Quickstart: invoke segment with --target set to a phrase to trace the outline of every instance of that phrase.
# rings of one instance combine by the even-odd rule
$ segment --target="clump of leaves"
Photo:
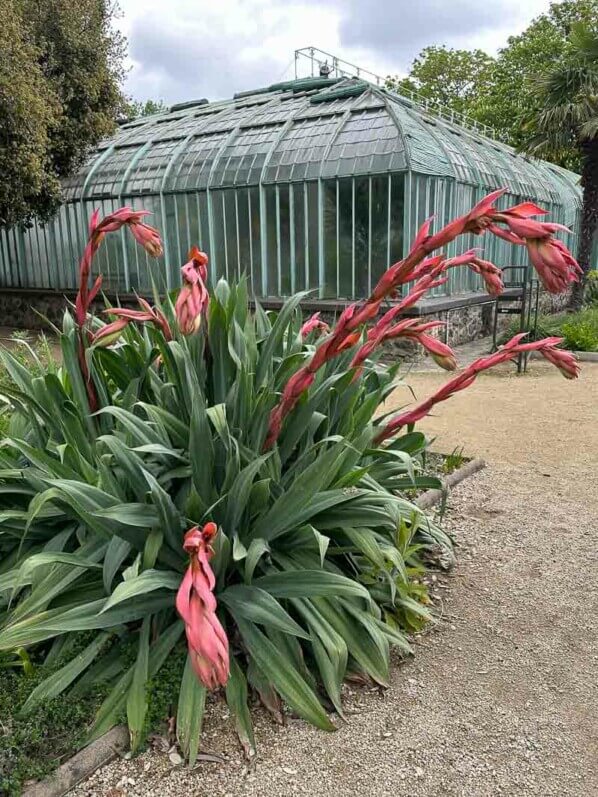
[[[443,473],[450,474],[459,469],[467,461],[467,457],[463,453],[464,450],[462,446],[460,447],[455,447],[452,452],[443,457],[442,468]]]

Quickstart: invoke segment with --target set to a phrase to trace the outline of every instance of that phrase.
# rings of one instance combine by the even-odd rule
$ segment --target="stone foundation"
[[[443,297],[425,302],[414,309],[413,314],[423,321],[438,320],[446,322],[446,326],[438,331],[438,336],[452,346],[470,342],[492,334],[495,304],[486,297],[466,295],[462,297]],[[29,329],[48,329],[48,322],[61,327],[63,314],[68,302],[74,303],[75,294],[32,290],[25,291],[0,289],[0,326]],[[569,295],[565,294],[557,296],[542,292],[540,296],[539,313],[544,314],[562,311],[567,306]],[[332,323],[343,307],[343,302],[312,301],[304,309],[305,315],[320,309],[323,318]],[[499,331],[504,331],[517,315],[499,315]],[[136,306],[137,302],[135,295],[120,296],[118,300],[122,306]],[[278,308],[281,302],[274,300],[261,302],[266,307]],[[117,297],[108,296],[109,301],[117,303]],[[97,303],[96,311],[103,309],[103,303]],[[398,350],[404,351],[406,346],[402,343]],[[394,354],[400,352],[393,347]]]

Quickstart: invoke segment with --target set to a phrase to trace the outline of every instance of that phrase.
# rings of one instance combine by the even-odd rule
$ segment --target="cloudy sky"
[[[204,97],[213,99],[231,96],[236,91],[254,88],[294,76],[294,50],[314,45],[382,75],[404,73],[414,56],[427,44],[439,44],[467,48],[480,47],[492,53],[505,43],[508,36],[522,31],[531,19],[547,9],[550,0],[495,0],[491,4],[480,0],[120,0],[122,15],[117,25],[128,38],[130,67],[126,85],[126,92],[137,99],[161,99],[168,103]]]

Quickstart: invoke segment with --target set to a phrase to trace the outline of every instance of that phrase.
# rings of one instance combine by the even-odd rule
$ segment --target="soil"
[[[466,455],[486,457],[489,467],[452,492],[445,524],[458,543],[458,565],[449,576],[436,576],[433,588],[439,612],[434,627],[417,639],[415,658],[394,666],[389,690],[354,688],[347,694],[348,722],[329,735],[293,719],[281,728],[256,711],[257,758],[250,767],[243,759],[222,703],[213,704],[205,726],[204,751],[222,756],[222,762],[200,761],[194,772],[173,764],[167,753],[153,749],[132,760],[116,760],[74,790],[75,795],[203,796],[222,797],[309,795],[313,797],[485,797],[554,796],[589,797],[598,794],[598,571],[596,470],[598,463],[598,365],[586,364],[579,382],[568,383],[555,370],[534,361],[527,376],[518,377],[505,370],[482,375],[475,386],[451,399],[418,427],[437,437],[436,450],[449,451],[463,444]],[[411,373],[408,382],[422,398],[444,381],[445,374]],[[412,400],[408,391],[399,389],[392,398],[397,407]]]

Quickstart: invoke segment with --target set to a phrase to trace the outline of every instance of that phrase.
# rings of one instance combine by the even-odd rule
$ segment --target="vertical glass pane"
[[[369,181],[367,177],[355,178],[355,229],[354,233],[355,241],[355,288],[356,298],[365,298],[368,294],[368,250],[369,228]]]
[[[226,276],[226,259],[224,225],[222,195],[222,191],[210,191],[210,202],[212,218],[212,232],[213,238],[210,251],[212,266],[210,270],[213,285],[215,285],[219,279]]]
[[[339,216],[338,220],[339,238],[339,296],[343,298],[351,298],[353,294],[352,276],[353,264],[353,234],[352,179],[339,179]]]
[[[290,239],[290,212],[289,191],[290,189],[288,185],[279,185],[278,190],[279,212],[279,223],[280,227],[279,231],[281,270],[281,284],[280,289],[281,295],[286,296],[290,295],[292,291],[291,284]]]
[[[192,246],[196,246],[201,249],[200,242],[200,226],[199,213],[197,199],[197,195],[189,194],[184,194],[185,215],[187,220],[188,229],[187,230],[187,253]]]
[[[187,256],[192,243],[191,231],[186,200],[186,196],[181,194],[174,194],[177,224],[177,235],[178,257],[177,265],[181,265],[187,261]]]
[[[209,222],[207,197],[205,192],[200,192],[197,196],[197,203],[199,218],[199,248],[209,254],[211,251],[211,245],[209,229]]]
[[[251,245],[249,229],[249,214],[248,193],[248,189],[239,189],[236,193],[238,216],[238,234],[239,256],[239,270],[241,275],[245,275],[249,281],[251,272]]]
[[[168,258],[171,282],[175,286],[180,285],[180,273],[179,269],[182,264],[180,254],[179,237],[177,213],[174,195],[164,195],[163,203],[164,215],[162,219],[162,226],[163,234],[168,246]]]
[[[252,290],[254,294],[258,296],[262,295],[262,274],[261,251],[260,203],[259,187],[249,189],[249,209],[251,245],[252,277]]]
[[[278,260],[277,237],[277,211],[276,190],[275,186],[265,186],[266,206],[266,241],[267,275],[266,296],[274,296],[278,295]]]
[[[318,186],[317,182],[308,182],[306,186],[308,202],[308,257],[309,283],[307,287],[310,289],[319,289],[319,240],[318,217]]]
[[[391,196],[390,219],[390,252],[391,264],[399,261],[403,256],[403,246],[404,198],[404,175],[393,175],[391,179]]]
[[[324,298],[336,297],[337,293],[337,215],[336,207],[337,199],[337,189],[336,180],[325,180],[323,184],[323,205],[324,221],[323,225],[324,237],[324,281],[322,294]]]
[[[294,260],[295,290],[299,291],[303,290],[307,287],[305,270],[306,264],[305,212],[304,184],[296,184],[292,186],[293,194],[293,213],[294,235]]]
[[[388,266],[387,259],[388,251],[387,247],[388,241],[388,176],[372,177],[372,239],[371,243],[372,251],[371,255],[372,273],[372,286],[375,285]]]
[[[237,241],[237,221],[236,216],[235,193],[234,189],[223,192],[224,198],[225,211],[226,235],[227,279],[232,282],[238,278],[239,271]]]

